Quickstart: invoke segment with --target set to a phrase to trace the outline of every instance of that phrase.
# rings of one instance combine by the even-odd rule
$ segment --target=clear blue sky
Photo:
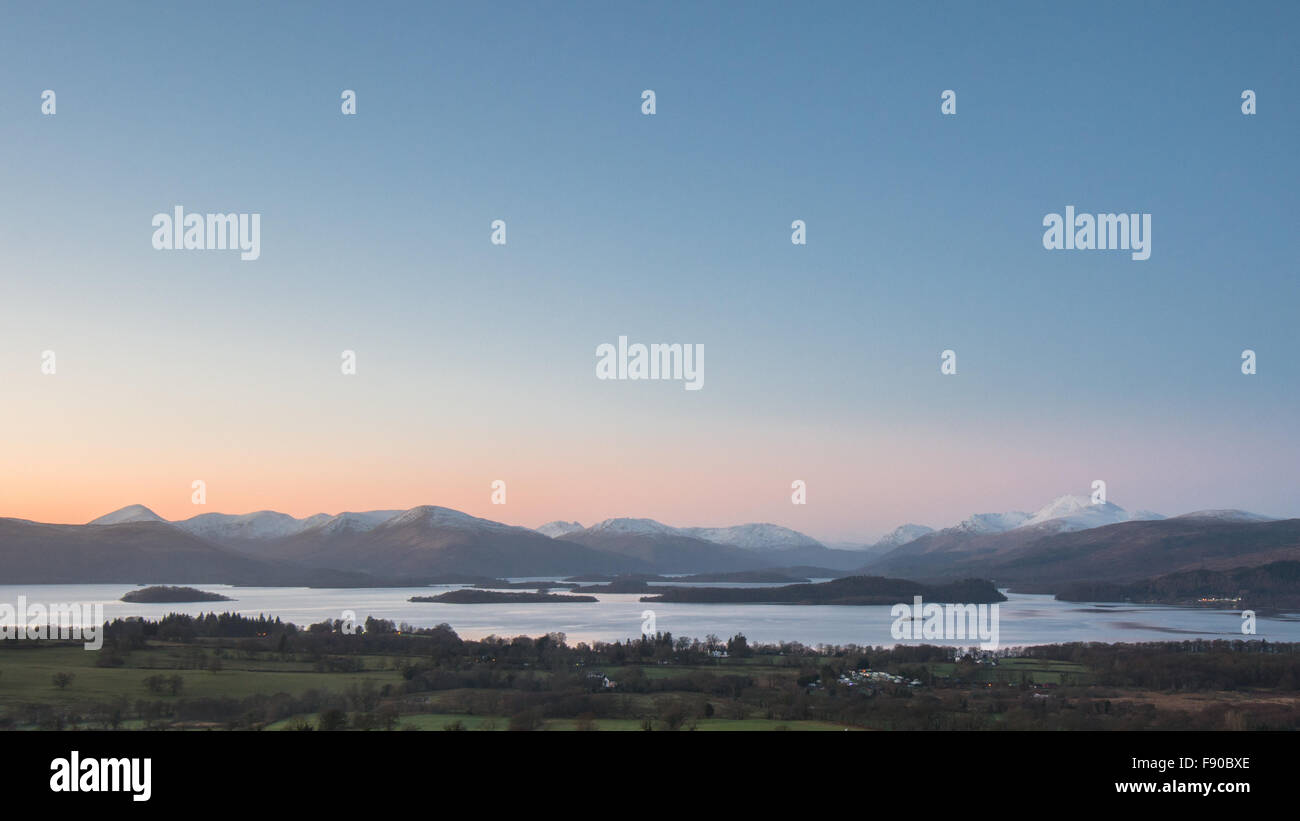
[[[4,4],[0,54],[0,396],[11,415],[0,444],[21,455],[11,480],[34,494],[0,515],[46,514],[51,493],[78,516],[112,500],[82,485],[124,485],[123,503],[172,504],[138,495],[204,471],[251,483],[229,505],[293,511],[440,502],[519,523],[646,514],[684,525],[773,520],[828,538],[865,537],[910,519],[941,526],[976,511],[1031,507],[1105,477],[1118,504],[1170,512],[1229,506],[1300,516],[1300,337],[1297,4],[1128,3],[654,4]],[[152,250],[150,216],[178,204],[193,210],[262,213],[262,259]],[[707,387],[596,382],[594,348],[623,334],[636,340],[704,343]],[[1152,257],[1044,251],[1042,216],[1065,209],[1152,213]],[[487,480],[525,476],[507,514],[487,507]],[[38,379],[37,353],[59,351],[63,394]],[[358,350],[363,388],[338,383],[338,351]],[[790,510],[790,479],[813,483],[807,510]],[[959,375],[939,377],[939,351],[957,350]],[[488,243],[490,221],[509,223],[506,248]],[[1241,349],[1258,351],[1259,374],[1240,375]],[[790,245],[791,220],[808,222],[808,246]],[[358,92],[358,115],[339,114],[342,89]],[[57,91],[58,115],[40,116],[40,92]],[[958,92],[958,115],[940,116],[942,90]],[[1242,116],[1240,93],[1257,92],[1258,115]],[[657,115],[639,113],[645,88],[657,92]],[[136,465],[128,444],[156,436]]]

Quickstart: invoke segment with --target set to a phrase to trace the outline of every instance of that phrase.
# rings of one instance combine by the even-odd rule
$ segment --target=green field
[[[1073,662],[1020,658],[1005,658],[998,660],[997,666],[980,665],[975,668],[972,680],[985,683],[1019,684],[1023,681],[1038,685],[1088,684],[1091,679],[1089,671],[1082,665]],[[929,669],[937,675],[951,677],[958,674],[956,662],[928,663]]]
[[[958,662],[940,648],[861,648],[793,654],[772,651],[731,658],[711,658],[705,650],[671,647],[671,642],[570,647],[543,637],[467,642],[437,630],[422,634],[381,633],[372,637],[286,631],[282,636],[186,638],[173,630],[169,639],[136,637],[90,653],[74,642],[0,643],[0,729],[290,730],[323,727],[356,730],[842,731],[846,729],[1237,729],[1297,729],[1300,725],[1300,699],[1295,694],[1296,656],[1225,645],[1212,653],[1178,643],[1134,649],[1125,645],[1071,648],[1068,655],[1028,652],[1022,657]],[[890,676],[863,677],[866,666]]]
[[[343,689],[370,680],[377,685],[400,682],[400,674],[395,670],[373,669],[390,662],[387,657],[365,657],[366,670],[354,673],[317,673],[308,662],[282,661],[270,654],[259,654],[253,659],[242,659],[229,652],[220,661],[222,670],[184,669],[185,647],[164,645],[131,654],[125,667],[95,667],[99,653],[85,651],[79,644],[52,644],[38,646],[32,645],[0,651],[0,710],[21,703],[40,702],[70,704],[91,701],[111,701],[115,699],[233,697],[280,693],[299,694],[312,689]],[[180,674],[184,680],[182,690],[177,696],[152,694],[145,688],[144,679],[157,675]],[[52,683],[56,673],[71,673],[74,679],[61,690]],[[209,650],[206,657],[210,661],[213,651]]]
[[[101,655],[72,642],[45,642],[0,650],[0,716],[16,712],[21,705],[42,704],[68,709],[92,703],[130,703],[140,700],[175,702],[186,699],[233,698],[282,693],[297,696],[313,691],[345,692],[370,682],[376,690],[386,685],[400,686],[403,680],[398,668],[408,657],[375,655],[355,657],[363,668],[356,672],[318,672],[312,661],[268,652],[242,652],[200,641],[188,644],[158,642],[128,655],[120,667],[95,666]],[[447,707],[481,692],[460,687],[422,695],[425,713],[401,712],[398,729],[440,731],[455,723],[466,731],[507,730],[511,724],[508,716],[486,716],[447,711]],[[699,665],[609,665],[600,669],[613,680],[632,674],[659,680],[701,673],[716,675],[755,670],[752,658]],[[846,729],[843,725],[813,721],[783,721],[755,718],[731,719],[716,717],[691,719],[682,728],[703,731],[742,730],[834,731]],[[539,729],[557,731],[591,729],[603,731],[644,731],[645,718],[596,718],[581,722],[577,719],[551,719],[540,722]],[[653,716],[674,694],[621,693],[616,696],[631,709]],[[156,675],[179,675],[184,681],[178,694],[153,692],[144,681]],[[268,723],[264,730],[288,730],[306,723],[315,727],[320,717],[312,712]],[[764,673],[783,680],[797,675],[795,668],[766,668]],[[144,722],[127,718],[119,726],[124,729],[139,729]],[[55,685],[56,674],[71,674],[71,680],[63,688]],[[527,674],[544,679],[551,673],[537,669]],[[518,693],[513,690],[493,691],[499,697]],[[219,670],[208,669],[217,658]]]

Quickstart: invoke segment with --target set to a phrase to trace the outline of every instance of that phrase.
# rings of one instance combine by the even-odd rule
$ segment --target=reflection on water
[[[236,588],[223,585],[192,585],[229,596],[235,601],[186,604],[123,603],[118,599],[135,586],[127,584],[88,585],[0,585],[0,602],[15,605],[20,594],[32,603],[102,602],[106,620],[136,616],[157,618],[170,612],[193,614],[230,611],[252,616],[260,613],[304,626],[353,611],[360,621],[370,616],[426,628],[446,621],[464,638],[565,632],[570,642],[619,640],[640,635],[643,610],[653,609],[658,631],[699,638],[712,634],[725,638],[740,632],[756,642],[798,641],[807,644],[892,645],[890,607],[800,606],[757,604],[641,603],[639,594],[596,594],[597,603],[453,604],[407,602],[412,595],[434,595],[460,586],[342,589],[275,588]],[[1000,644],[1008,646],[1084,641],[1107,642],[1161,641],[1200,637],[1218,639],[1248,638],[1300,642],[1300,620],[1292,617],[1258,618],[1254,637],[1240,634],[1241,619],[1237,611],[1147,605],[1058,602],[1045,595],[1008,594],[1009,601],[1000,605]]]

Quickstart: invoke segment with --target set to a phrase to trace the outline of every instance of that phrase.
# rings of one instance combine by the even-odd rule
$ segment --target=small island
[[[594,596],[572,595],[535,592],[510,592],[474,589],[460,589],[433,596],[412,596],[407,601],[419,603],[453,603],[462,604],[485,603],[563,603],[594,602],[598,601]]]
[[[146,587],[126,593],[120,600],[124,602],[137,603],[181,603],[227,601],[234,600],[229,597],[220,594],[203,591],[194,588],[181,586],[167,586],[162,585]]]

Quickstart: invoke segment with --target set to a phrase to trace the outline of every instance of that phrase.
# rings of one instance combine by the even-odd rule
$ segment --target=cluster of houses
[[[954,652],[953,661],[960,662],[967,659],[973,659],[976,664],[994,667],[998,666],[998,655],[994,652],[983,650],[959,649]]]
[[[860,669],[841,674],[837,679],[837,683],[850,687],[865,685],[881,685],[888,684],[912,687],[922,687],[922,681],[915,679],[911,679],[881,671],[875,671],[864,669]],[[814,682],[811,687],[815,689],[819,686],[819,682]]]
[[[590,671],[585,675],[588,680],[599,684],[599,686],[605,689],[612,689],[617,686],[616,682],[610,679],[602,673],[598,671]]]
[[[873,671],[864,669],[850,672],[839,676],[839,682],[851,686],[864,683],[879,684],[891,684],[918,687],[922,685],[921,680],[911,679],[881,671]]]

